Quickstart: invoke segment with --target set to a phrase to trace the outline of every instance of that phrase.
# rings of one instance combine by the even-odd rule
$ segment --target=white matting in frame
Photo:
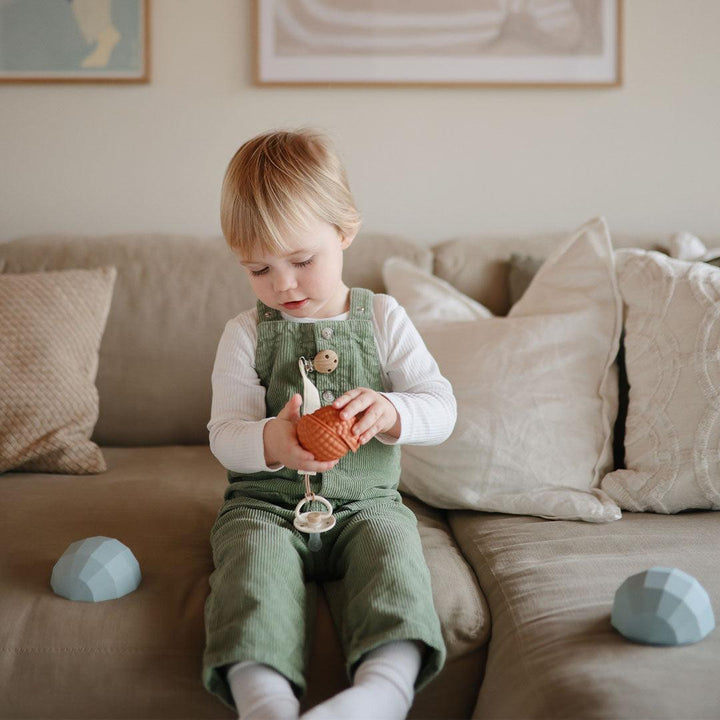
[[[260,84],[401,84],[466,85],[620,85],[621,0],[381,0],[255,0],[257,41],[256,81]]]
[[[0,0],[0,82],[126,82],[149,83],[149,0]]]

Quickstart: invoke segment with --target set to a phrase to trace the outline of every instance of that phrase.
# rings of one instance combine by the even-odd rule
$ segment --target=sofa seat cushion
[[[5,519],[0,533],[3,552],[0,561],[0,689],[0,705],[9,718],[42,717],[85,718],[173,717],[216,718],[232,717],[200,684],[200,660],[204,642],[203,609],[212,565],[208,537],[226,482],[222,469],[204,446],[142,448],[138,449],[102,448],[109,469],[104,475],[86,476],[10,473],[0,476]],[[130,548],[139,563],[143,579],[138,590],[122,598],[99,603],[72,602],[53,594],[49,584],[53,566],[71,542],[98,534],[118,539]]]
[[[720,524],[717,513],[703,512],[666,516],[626,513],[621,521],[606,526],[564,521],[548,521],[527,517],[456,512],[449,519],[459,544],[475,569],[490,607],[493,627],[485,676],[474,718],[715,718],[720,704],[720,633],[716,630],[698,644],[678,647],[659,647],[636,644],[625,639],[610,626],[610,615],[615,591],[628,576],[657,565],[677,567],[694,576],[704,586],[717,610],[720,598],[720,576],[717,572],[717,549],[720,545]]]
[[[490,616],[486,601],[473,571],[459,549],[450,529],[444,512],[436,510],[413,498],[404,497],[403,501],[415,514],[418,519],[418,528],[426,561],[430,569],[434,603],[441,621],[443,635],[447,648],[449,662],[485,645],[490,637]]]
[[[0,526],[0,701],[3,716],[18,718],[224,718],[234,716],[202,687],[200,676],[204,637],[203,612],[212,565],[209,535],[226,486],[225,472],[206,446],[162,446],[147,448],[102,448],[109,469],[103,475],[87,476],[11,473],[0,475],[4,519]],[[450,655],[464,671],[462,687],[457,687],[467,707],[476,698],[481,662],[474,675],[462,660],[481,651],[488,634],[487,612],[472,572],[455,545],[443,515],[415,505]],[[72,541],[98,535],[116,538],[129,547],[139,562],[143,578],[138,589],[122,598],[98,603],[72,602],[54,594],[49,586],[53,566]],[[317,623],[322,650],[313,654],[313,662],[320,668],[343,667],[328,617]],[[321,682],[326,681],[322,670],[311,674]]]

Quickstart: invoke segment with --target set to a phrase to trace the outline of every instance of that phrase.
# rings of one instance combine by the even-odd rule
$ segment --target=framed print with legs
[[[103,82],[148,83],[150,74],[149,0],[0,0],[0,82]]]

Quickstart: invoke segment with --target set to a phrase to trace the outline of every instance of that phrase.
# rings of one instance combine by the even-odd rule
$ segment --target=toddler
[[[205,614],[207,641],[203,666],[204,685],[247,720],[254,718],[297,718],[305,681],[306,648],[310,646],[316,582],[335,581],[325,587],[353,686],[305,713],[306,719],[405,718],[415,693],[440,671],[446,655],[414,516],[398,495],[400,444],[436,444],[449,437],[456,419],[456,404],[451,389],[402,308],[389,296],[346,286],[342,278],[343,252],[355,238],[361,223],[341,163],[326,138],[312,131],[266,133],[245,143],[232,158],[222,186],[221,219],[224,236],[247,273],[258,305],[229,321],[220,340],[212,377],[213,397],[209,428],[211,450],[228,471],[229,486],[211,534],[215,568]],[[333,404],[345,419],[353,418],[360,449],[336,461],[318,461],[298,444],[296,429],[303,401],[300,357],[324,404]],[[337,524],[322,534],[319,550],[293,524],[296,506],[306,492],[299,470],[310,471],[311,491],[331,501]],[[321,351],[332,350],[339,359],[333,372],[314,370],[311,360]]]

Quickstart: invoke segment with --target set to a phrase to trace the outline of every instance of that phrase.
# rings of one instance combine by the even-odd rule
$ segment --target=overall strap
[[[367,289],[361,288],[352,288],[350,295],[350,309],[349,318],[357,320],[369,320],[372,318],[373,304],[373,292]]]
[[[367,320],[372,317],[373,297],[373,292],[367,289],[361,288],[352,288],[350,292],[350,304],[349,317],[353,319],[362,320]],[[275,321],[283,319],[281,314],[278,310],[271,308],[257,299],[257,309],[258,323],[269,321]]]
[[[257,310],[258,322],[281,320],[282,316],[278,310],[271,308],[263,303],[258,299],[256,304]]]

